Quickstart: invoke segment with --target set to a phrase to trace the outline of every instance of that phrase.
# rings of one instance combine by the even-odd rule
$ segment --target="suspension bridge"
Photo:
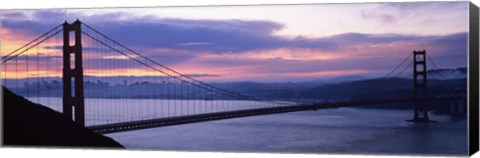
[[[394,103],[414,103],[413,122],[429,122],[428,113],[428,102],[435,100],[458,100],[458,96],[427,96],[427,60],[435,69],[437,67],[426,51],[413,51],[398,65],[376,83],[369,85],[357,92],[336,101],[309,101],[272,99],[242,94],[201,81],[192,75],[183,74],[128,47],[88,25],[78,20],[71,24],[66,22],[57,26],[15,50],[2,57],[2,85],[18,95],[61,112],[78,124],[99,133],[109,133],[132,130],[213,120],[259,115],[319,109]],[[413,98],[379,98],[375,100],[361,100],[358,96],[368,93],[370,89],[380,87],[388,78],[401,76],[408,68],[413,68]],[[123,76],[132,80],[115,80],[113,76]],[[432,76],[440,79],[444,76]],[[127,70],[122,68],[135,68]],[[414,61],[408,62],[413,57]]]

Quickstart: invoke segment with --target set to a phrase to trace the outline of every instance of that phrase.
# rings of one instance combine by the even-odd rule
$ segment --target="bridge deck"
[[[235,111],[231,111],[211,113],[191,115],[147,120],[118,123],[92,126],[86,127],[96,132],[104,134],[107,133],[112,133],[124,131],[134,130],[173,125],[183,124],[197,122],[216,120],[233,118],[260,115],[289,112],[309,110],[314,110],[332,108],[355,106],[365,105],[380,104],[392,103],[409,102],[414,101],[410,99],[393,99],[395,100],[371,101],[340,102],[334,103],[328,103],[306,104],[287,106],[264,108],[244,110]]]

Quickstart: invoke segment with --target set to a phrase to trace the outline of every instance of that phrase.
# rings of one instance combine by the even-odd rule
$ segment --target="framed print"
[[[2,145],[8,147],[52,147],[133,150],[270,153],[415,155],[468,156],[478,151],[478,95],[478,31],[479,7],[468,1],[412,2],[274,5],[225,5],[199,6],[38,9],[4,9],[0,11],[0,38],[2,101]]]

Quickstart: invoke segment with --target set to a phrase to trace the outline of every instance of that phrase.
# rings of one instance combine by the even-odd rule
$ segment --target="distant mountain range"
[[[346,75],[344,76],[339,76],[335,77],[296,82],[255,82],[249,81],[227,82],[211,82],[211,84],[223,85],[226,84],[248,84],[246,83],[277,86],[285,84],[299,86],[308,86],[326,84],[340,83],[345,82],[357,81],[369,79],[373,79],[373,77],[358,75]],[[115,85],[119,84],[123,85],[127,84],[127,85],[131,84],[144,82],[157,83],[168,82],[174,80],[170,77],[160,76],[110,76],[106,77],[90,76],[87,75],[83,77],[85,82],[106,82],[110,85]],[[441,80],[448,79],[458,79],[467,77],[467,67],[459,67],[461,68],[441,69],[436,69],[428,70],[428,78],[431,79],[433,78]],[[18,84],[21,88],[27,80],[29,83],[40,82],[44,82],[61,81],[61,77],[43,77],[39,78],[33,78],[13,80],[11,79],[5,79],[6,85],[14,87]],[[212,76],[207,74],[190,74],[187,76],[194,78]],[[399,76],[405,78],[412,78],[411,74],[406,76]]]
[[[343,100],[364,100],[398,98],[412,98],[413,94],[413,82],[410,77],[384,78],[368,78],[361,76],[343,76],[334,78],[301,82],[277,82],[273,83],[257,82],[223,82],[209,83],[215,87],[240,94],[257,98],[303,102],[327,102]],[[219,98],[218,94],[200,90],[189,84],[178,82],[163,82],[170,80],[165,77],[144,76],[142,77],[125,76],[113,77],[102,77],[86,76],[84,85],[86,98],[151,98],[160,99],[164,98],[175,99],[208,99]],[[428,71],[428,95],[432,96],[456,94],[466,94],[467,90],[466,68],[459,68],[455,69],[446,69],[432,70]],[[16,93],[25,96],[39,96],[62,97],[62,86],[60,78],[42,78],[40,79],[29,79],[30,84],[19,84],[18,89],[10,85],[15,85],[14,80],[7,80],[7,87]],[[20,83],[27,80],[23,79],[18,82]],[[229,99],[221,95],[222,99]]]
[[[322,100],[346,98],[351,99],[354,97],[358,98],[381,97],[399,97],[411,95],[412,87],[412,83],[411,78],[407,77],[399,78],[368,78],[361,76],[342,76],[334,78],[323,79],[300,82],[276,82],[272,83],[266,82],[215,82],[210,84],[216,87],[242,94],[261,98],[282,99],[318,99]],[[189,88],[189,84],[183,84],[179,82],[166,82],[174,80],[166,77],[146,76],[139,77],[131,76],[103,77],[85,76],[85,96],[111,98],[124,97],[145,98],[166,97],[165,95],[172,95],[165,89],[174,88],[177,86],[185,86],[182,88]],[[428,70],[430,94],[434,94],[438,90],[447,92],[454,89],[461,90],[466,88],[467,68],[457,68],[455,69],[448,69]],[[29,89],[41,89],[45,91],[59,91],[62,86],[60,78],[29,78],[31,79],[10,80],[5,80],[5,85],[11,89],[24,89],[24,87],[29,87]],[[189,94],[182,94],[181,98],[190,98]],[[368,91],[368,95],[362,96],[362,91]],[[56,92],[52,92],[51,95],[59,95],[62,93]],[[387,94],[386,91],[396,91]],[[38,95],[45,95],[49,93],[42,93]],[[19,90],[19,93],[26,91]],[[19,88],[15,88],[18,83]],[[24,82],[29,81],[28,85]],[[127,91],[130,93],[121,93]],[[192,89],[196,88],[190,87]]]

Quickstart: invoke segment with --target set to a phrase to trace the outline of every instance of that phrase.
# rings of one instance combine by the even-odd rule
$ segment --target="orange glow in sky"
[[[418,3],[421,7],[407,3],[390,4],[376,3],[369,4],[341,5],[332,4],[326,5],[261,6],[223,7],[144,8],[124,9],[95,9],[37,12],[33,10],[4,11],[0,15],[3,26],[0,31],[0,53],[2,57],[32,40],[50,26],[54,27],[64,21],[48,17],[54,15],[65,20],[78,19],[99,28],[104,33],[141,54],[157,62],[184,74],[202,76],[197,78],[209,81],[231,81],[254,80],[272,81],[278,79],[288,80],[293,79],[307,79],[324,78],[347,75],[378,75],[387,71],[397,64],[392,62],[404,58],[415,49],[427,49],[432,56],[437,55],[444,58],[454,56],[458,58],[438,61],[440,66],[449,67],[460,67],[465,63],[463,54],[466,43],[465,36],[468,32],[468,2]],[[125,56],[91,40],[83,43],[83,52],[84,74],[92,76],[165,76],[157,70],[173,73],[118,46],[117,48],[130,54]],[[62,60],[62,33],[57,38],[49,40],[2,66],[2,78],[51,77],[60,77],[63,66]],[[143,63],[155,67],[155,70],[143,65]],[[44,18],[40,22],[31,20]],[[153,19],[145,22],[145,18]],[[90,39],[84,36],[83,40]]]

